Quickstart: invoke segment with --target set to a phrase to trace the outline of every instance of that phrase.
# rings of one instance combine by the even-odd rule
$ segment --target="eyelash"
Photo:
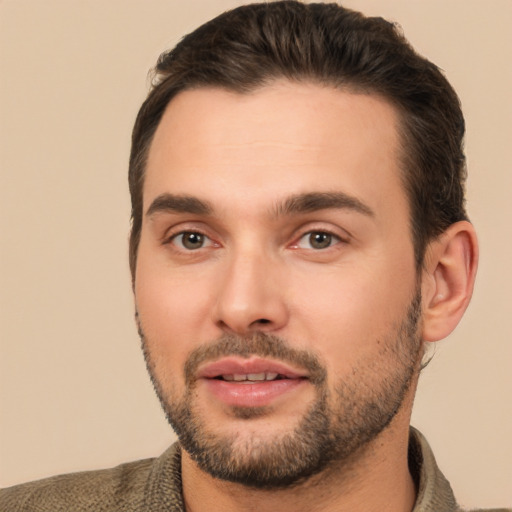
[[[302,233],[290,247],[293,249],[302,249],[311,250],[315,252],[327,250],[341,243],[348,243],[348,240],[345,239],[329,230],[319,228],[321,229],[311,229]],[[204,232],[194,229],[182,230],[166,237],[164,241],[164,245],[173,245],[177,250],[185,252],[194,252],[202,249],[206,249],[212,247],[220,247],[221,245],[215,242],[207,235]],[[308,237],[310,238],[315,235],[325,235],[328,239],[328,245],[325,247],[300,247],[300,242]],[[183,239],[186,235],[194,235],[202,239],[203,242],[210,242],[206,245],[202,243],[199,247],[193,248],[188,248],[184,246]],[[176,244],[176,242],[181,236],[181,242]]]
[[[304,233],[303,233],[293,245],[292,248],[301,249],[300,244],[302,240],[308,238],[310,247],[306,248],[315,251],[321,251],[329,249],[336,245],[347,241],[338,235],[328,230],[324,229],[311,229]],[[317,235],[321,235],[327,237],[328,241],[328,245],[325,247],[311,247],[312,243],[311,238]]]

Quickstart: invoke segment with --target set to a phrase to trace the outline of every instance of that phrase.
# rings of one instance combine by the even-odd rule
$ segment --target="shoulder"
[[[440,470],[437,464],[433,453],[425,437],[417,430],[411,427],[410,431],[409,446],[409,467],[418,489],[416,504],[412,512],[426,512],[430,511],[443,512],[512,512],[512,508],[486,509],[469,509],[462,508],[458,505],[453,493],[451,486]]]
[[[498,509],[495,508],[491,509],[472,509],[465,512],[512,512],[512,508],[500,508]]]
[[[122,510],[126,512],[140,509],[144,496],[144,489],[155,459],[147,459],[125,464],[109,469],[76,473],[57,476],[0,490],[0,511],[5,512],[61,512],[72,510],[76,512],[97,512]]]

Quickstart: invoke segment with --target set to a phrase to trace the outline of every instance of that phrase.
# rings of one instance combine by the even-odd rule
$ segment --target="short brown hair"
[[[464,207],[465,158],[463,150],[464,120],[456,93],[437,67],[414,51],[395,24],[381,18],[369,17],[335,4],[304,4],[293,0],[245,5],[222,14],[183,38],[175,48],[162,54],[155,68],[153,86],[138,114],[133,132],[129,171],[129,182],[132,206],[132,228],[130,240],[130,267],[134,278],[143,214],[142,194],[147,156],[152,139],[167,105],[181,91],[211,86],[242,93],[252,91],[282,77],[294,81],[311,81],[351,91],[379,94],[396,107],[400,117],[401,164],[403,182],[408,195],[411,212],[411,228],[417,266],[421,265],[427,243],[440,234],[451,224],[467,218]]]

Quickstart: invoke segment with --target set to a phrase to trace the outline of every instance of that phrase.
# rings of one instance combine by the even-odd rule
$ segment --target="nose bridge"
[[[269,331],[276,330],[283,326],[287,318],[287,310],[284,297],[281,293],[283,289],[279,282],[278,262],[271,252],[251,241],[232,249],[225,263],[225,267],[220,279],[219,291],[217,299],[216,320],[223,328],[241,334],[256,330],[264,330]]]

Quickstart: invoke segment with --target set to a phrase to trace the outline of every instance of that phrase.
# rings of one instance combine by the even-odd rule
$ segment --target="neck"
[[[243,485],[219,480],[202,471],[187,454],[183,452],[182,467],[183,495],[187,512],[248,512],[266,510],[292,510],[296,512],[337,512],[343,510],[354,512],[364,511],[395,512],[409,512],[413,509],[416,492],[412,477],[409,472],[407,459],[408,443],[409,415],[402,410],[382,433],[350,460],[330,467],[322,472],[291,488],[274,490],[264,490],[249,488]]]

